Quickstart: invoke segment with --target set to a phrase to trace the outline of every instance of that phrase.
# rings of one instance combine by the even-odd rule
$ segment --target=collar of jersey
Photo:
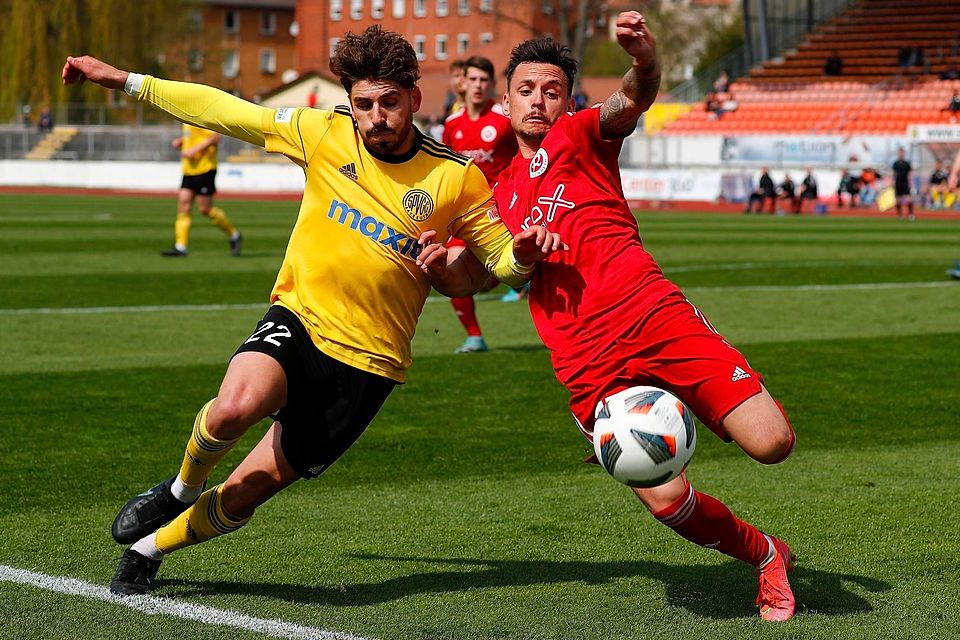
[[[374,151],[364,145],[368,153],[376,159],[383,162],[394,164],[403,163],[413,158],[420,150],[422,143],[423,135],[414,125],[413,129],[415,136],[414,142],[410,150],[400,155],[396,155],[382,154]]]

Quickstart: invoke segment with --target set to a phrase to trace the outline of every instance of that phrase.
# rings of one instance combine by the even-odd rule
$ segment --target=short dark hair
[[[506,77],[508,86],[517,67],[524,63],[538,63],[554,65],[560,68],[568,80],[568,88],[571,93],[578,67],[577,62],[574,58],[569,47],[558,43],[548,36],[540,38],[527,40],[517,45],[512,51],[506,69]]]
[[[337,43],[334,55],[329,62],[329,67],[332,73],[337,76],[345,90],[349,93],[354,83],[362,80],[385,81],[393,82],[405,89],[413,89],[421,75],[416,53],[410,43],[399,33],[384,30],[377,24],[364,30],[362,34],[346,33],[343,39]]]
[[[472,56],[464,61],[464,69],[471,67],[479,69],[487,73],[492,81],[494,78],[494,65],[488,58],[480,56]]]
[[[465,70],[465,64],[464,60],[456,59],[451,62],[449,66],[449,71],[452,72],[456,70]]]

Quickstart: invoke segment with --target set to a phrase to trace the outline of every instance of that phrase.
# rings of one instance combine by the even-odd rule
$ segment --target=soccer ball
[[[601,401],[596,407],[593,440],[596,456],[604,468],[617,480],[631,487],[645,488],[659,486],[678,476],[686,467],[693,455],[696,443],[696,434],[692,413],[680,400],[670,393],[656,387],[636,386],[619,392]]]

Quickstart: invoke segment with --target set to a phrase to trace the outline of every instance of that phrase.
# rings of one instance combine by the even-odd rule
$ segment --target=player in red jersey
[[[494,66],[489,59],[474,55],[464,62],[464,83],[466,90],[464,107],[447,118],[444,125],[443,142],[453,150],[472,158],[492,186],[500,172],[508,165],[519,148],[508,118],[504,114],[501,106],[493,99],[495,83]],[[467,333],[466,341],[457,349],[457,353],[464,353],[484,351],[488,350],[476,316],[475,302],[472,296],[450,298],[456,314]],[[447,246],[465,246],[464,242],[452,237]],[[498,283],[492,279],[484,288],[491,288]]]
[[[514,48],[507,69],[508,92],[503,103],[519,142],[520,152],[498,178],[495,194],[501,218],[514,234],[541,224],[568,247],[539,263],[531,279],[530,308],[537,330],[550,351],[558,380],[571,392],[570,407],[583,433],[591,439],[595,407],[611,395],[629,387],[649,384],[669,390],[686,403],[705,425],[725,441],[734,441],[752,458],[767,465],[783,461],[791,452],[796,438],[785,414],[742,355],[713,329],[701,312],[669,281],[641,243],[637,223],[626,203],[621,186],[618,158],[623,139],[635,130],[640,115],[654,102],[660,81],[655,42],[639,12],[621,12],[616,22],[618,42],[634,61],[620,89],[599,106],[572,114],[571,90],[577,66],[568,49],[549,39],[529,40]],[[786,574],[793,564],[786,544],[739,519],[719,500],[694,490],[685,473],[661,486],[633,490],[654,517],[687,540],[737,558],[757,568],[761,619],[781,622],[794,616],[796,605]],[[430,252],[456,263],[455,253],[432,244]]]

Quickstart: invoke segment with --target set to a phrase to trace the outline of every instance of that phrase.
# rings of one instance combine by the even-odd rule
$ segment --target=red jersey
[[[577,376],[597,365],[615,369],[632,355],[618,351],[618,339],[636,332],[648,308],[679,288],[664,277],[660,268],[641,243],[638,225],[623,196],[618,159],[623,140],[602,140],[599,127],[599,107],[563,115],[551,128],[534,158],[526,159],[519,153],[500,175],[494,193],[502,220],[513,234],[538,223],[557,233],[570,250],[557,252],[538,264],[532,278],[529,298],[532,317],[541,339],[550,351],[557,377],[568,389]]]
[[[508,117],[504,114],[500,105],[490,100],[480,114],[477,120],[471,120],[465,108],[450,115],[445,121],[442,142],[458,153],[471,157],[484,174],[489,184],[493,185],[502,170],[509,165],[518,150],[518,145]]]

